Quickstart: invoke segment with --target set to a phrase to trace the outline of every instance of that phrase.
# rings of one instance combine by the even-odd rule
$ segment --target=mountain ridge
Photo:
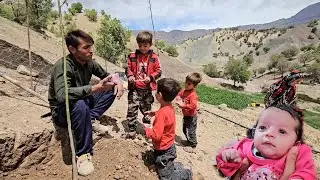
[[[254,29],[258,30],[262,29],[281,28],[302,24],[306,23],[312,20],[320,19],[320,2],[312,4],[304,8],[294,15],[288,18],[282,18],[271,22],[259,24],[254,24],[242,25],[234,27],[229,28],[236,28],[240,30],[245,30]],[[177,30],[173,30],[168,32],[162,31],[156,31],[156,39],[160,39],[165,41],[169,44],[182,44],[184,41],[189,40],[197,39],[213,33],[217,31],[221,30],[221,28],[217,28],[213,29],[197,29],[189,31]],[[133,30],[132,32],[134,36],[142,30]]]

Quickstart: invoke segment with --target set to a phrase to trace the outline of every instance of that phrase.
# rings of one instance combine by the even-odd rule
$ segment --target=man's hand
[[[115,94],[118,100],[122,97],[122,96],[124,92],[123,84],[120,82],[115,86],[114,87],[114,96]]]
[[[222,153],[222,158],[224,162],[241,162],[241,159],[237,150],[235,149],[226,149],[228,150],[224,150]]]
[[[144,81],[145,83],[149,83],[151,80],[149,76],[145,78]]]
[[[135,81],[135,77],[134,76],[130,76],[128,79],[128,81],[132,83],[133,82]]]
[[[112,89],[113,87],[114,89],[115,83],[113,82],[105,82],[102,80],[97,84],[92,86],[92,89],[91,94],[98,92],[104,91],[108,91]]]
[[[108,82],[111,82],[112,80],[112,75],[108,75],[108,76],[101,80],[100,82],[106,82],[104,83]]]

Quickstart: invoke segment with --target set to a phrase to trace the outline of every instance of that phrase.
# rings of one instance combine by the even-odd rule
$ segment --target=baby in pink
[[[252,163],[246,172],[241,176],[241,180],[263,179],[266,180],[277,180],[281,178],[285,168],[285,164],[288,152],[293,146],[297,146],[298,150],[294,173],[290,175],[289,179],[295,179],[316,180],[316,172],[314,163],[312,157],[312,148],[303,143],[302,134],[303,136],[303,114],[298,108],[286,105],[277,105],[269,107],[262,112],[255,127],[253,139],[246,138],[238,142],[231,147],[222,149],[216,157],[217,165],[218,168],[225,176],[230,177],[235,174],[237,170],[241,167],[242,161],[245,157]]]

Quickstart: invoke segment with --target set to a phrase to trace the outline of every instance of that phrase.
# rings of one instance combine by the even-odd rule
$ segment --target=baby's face
[[[289,113],[283,110],[276,108],[272,107],[267,109],[262,113],[260,117],[255,131],[254,140],[254,145],[257,149],[265,158],[272,159],[278,159],[284,156],[288,152],[291,147],[293,147],[297,140],[296,128],[298,127],[298,121],[293,118]]]

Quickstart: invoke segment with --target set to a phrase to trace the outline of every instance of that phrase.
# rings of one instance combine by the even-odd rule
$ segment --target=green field
[[[312,112],[305,110],[307,111],[304,111],[305,118],[305,122],[312,127],[316,129],[320,129],[320,114]]]
[[[214,105],[227,104],[228,107],[233,109],[240,110],[245,108],[249,105],[248,104],[252,102],[263,103],[264,96],[265,95],[260,93],[250,94],[223,89],[209,87],[204,85],[199,85],[196,89],[199,99],[200,102],[204,102],[205,103]],[[319,129],[320,129],[320,114],[314,113],[306,110],[305,112],[304,110],[305,116],[305,122],[314,128]]]
[[[199,101],[205,103],[214,105],[227,104],[228,107],[239,110],[243,109],[247,107],[249,103],[254,102],[259,103],[263,103],[264,95],[260,93],[253,94],[249,94],[223,89],[217,89],[203,85],[199,85],[196,89],[197,93],[199,97]]]

